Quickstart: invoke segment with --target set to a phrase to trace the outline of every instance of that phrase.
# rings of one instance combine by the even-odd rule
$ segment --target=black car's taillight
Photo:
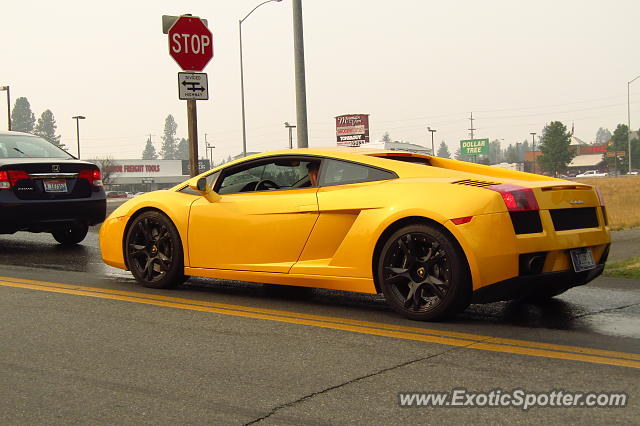
[[[19,170],[9,170],[7,171],[0,171],[0,189],[9,189],[14,186],[15,186],[18,181],[25,179],[30,179],[29,173]]]
[[[86,169],[79,172],[78,178],[88,180],[90,184],[94,186],[99,187],[103,186],[103,183],[101,179],[101,173],[99,169]]]

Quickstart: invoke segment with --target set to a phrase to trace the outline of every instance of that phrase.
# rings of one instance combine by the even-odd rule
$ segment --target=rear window
[[[47,141],[38,137],[23,135],[0,135],[0,158],[64,158],[73,158],[70,154]]]
[[[382,158],[410,163],[426,165],[430,165],[430,162],[428,158],[419,157],[406,155],[396,155],[390,154],[392,155],[379,156],[375,156],[378,158]]]

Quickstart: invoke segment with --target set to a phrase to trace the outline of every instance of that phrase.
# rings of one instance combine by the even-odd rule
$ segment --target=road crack
[[[586,313],[574,316],[573,315],[571,319],[577,319],[589,316],[620,310],[640,305],[640,303],[635,303],[631,304],[618,307],[608,308],[603,309],[598,311],[590,312],[586,312]]]
[[[468,345],[453,347],[444,351],[427,356],[403,362],[374,372],[366,375],[361,376],[327,388],[302,396],[296,400],[279,405],[273,408],[270,412],[263,416],[244,424],[244,426],[252,425],[267,419],[283,409],[291,407],[300,403],[311,399],[315,397],[366,379],[380,375],[390,371],[398,369],[414,364],[432,359],[448,353],[461,350],[477,344],[491,340],[491,338],[481,340],[468,343]]]

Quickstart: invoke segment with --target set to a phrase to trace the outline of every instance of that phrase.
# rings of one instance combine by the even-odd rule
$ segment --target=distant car
[[[147,193],[143,191],[139,192],[137,192],[132,196],[134,197]]]
[[[66,245],[77,244],[85,238],[89,226],[103,222],[106,215],[106,199],[99,168],[94,164],[79,160],[42,138],[21,132],[1,131],[0,136],[0,234],[11,234],[19,231],[51,233],[57,242]]]
[[[128,198],[127,192],[123,191],[107,191],[106,195],[108,199],[109,198]]]
[[[603,200],[593,186],[499,168],[410,153],[358,148],[294,149],[255,155],[231,162],[188,180],[168,190],[154,191],[128,200],[112,212],[99,231],[102,259],[111,266],[129,270],[142,285],[155,288],[176,286],[193,276],[383,294],[390,306],[410,319],[427,320],[451,316],[470,304],[522,298],[545,299],[592,280],[603,272],[609,249],[610,240]]]
[[[632,175],[638,175],[639,173],[639,171],[637,170],[633,170],[627,174]]]
[[[599,172],[595,170],[591,170],[583,173],[577,174],[575,177],[579,178],[584,177],[604,177],[609,175],[605,172]]]

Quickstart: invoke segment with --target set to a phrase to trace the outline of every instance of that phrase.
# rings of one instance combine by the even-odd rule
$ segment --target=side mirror
[[[219,200],[220,196],[215,192],[208,187],[206,178],[204,177],[199,179],[194,183],[193,181],[189,183],[189,187],[195,191],[200,193],[210,202],[214,202]]]

